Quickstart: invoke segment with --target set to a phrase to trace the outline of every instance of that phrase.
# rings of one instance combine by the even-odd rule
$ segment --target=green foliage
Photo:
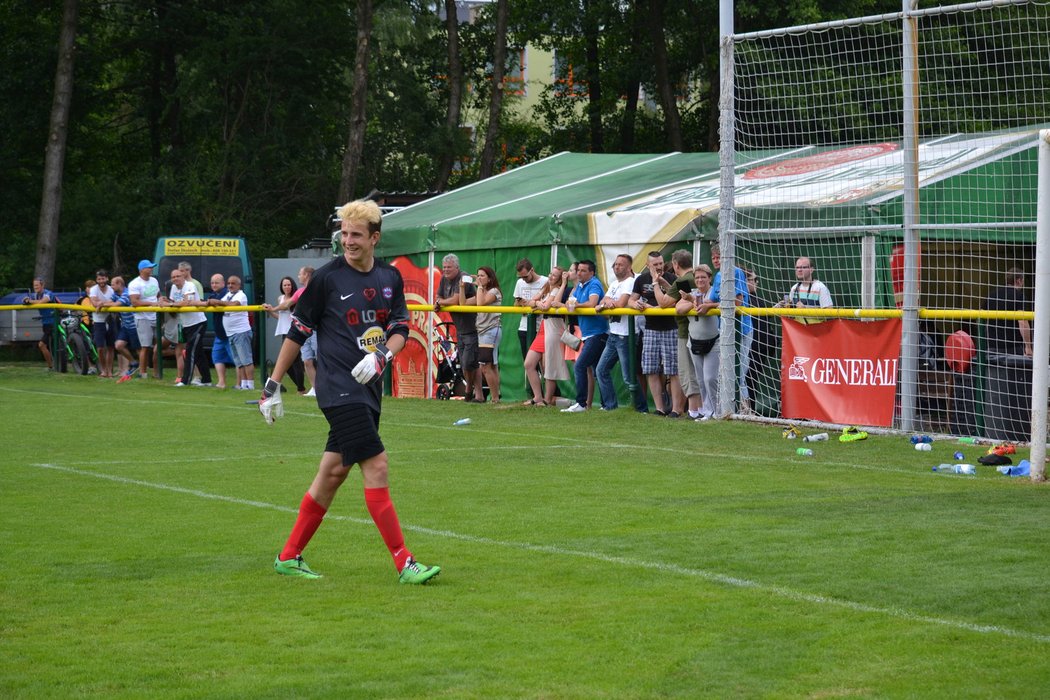
[[[934,453],[916,453],[905,437],[874,435],[863,443],[815,443],[815,457],[799,458],[778,427],[718,421],[702,425],[621,411],[567,416],[552,410],[417,400],[385,400],[381,432],[391,460],[391,489],[408,545],[423,562],[443,566],[441,577],[422,589],[399,585],[389,556],[363,504],[359,471],[354,469],[304,555],[325,578],[311,582],[276,576],[271,562],[287,536],[324,444],[325,422],[313,400],[287,395],[285,418],[268,427],[241,392],[185,388],[150,380],[123,384],[8,365],[0,367],[0,421],[13,436],[0,459],[6,565],[0,575],[0,687],[5,697],[419,697],[489,698],[846,697],[1039,697],[1050,684],[1050,670],[1040,659],[1050,644],[1050,601],[1045,594],[1045,538],[1023,526],[1045,516],[1046,487],[980,467],[976,477],[935,474],[928,468],[960,446],[934,442]],[[97,414],[99,406],[136,415],[93,434],[46,435],[40,420]]]
[[[184,233],[242,235],[249,239],[257,260],[277,256],[320,233],[335,201],[346,146],[355,33],[355,3],[305,0],[155,0],[119,3],[80,0],[75,76],[55,286],[72,286],[97,266],[127,271],[128,261],[151,255],[157,236]],[[579,81],[600,80],[600,101],[548,89],[533,113],[522,118],[505,108],[501,129],[508,151],[498,167],[511,167],[561,150],[590,151],[599,135],[607,151],[662,152],[669,136],[657,101],[649,2],[523,0],[511,3],[509,45],[549,48],[572,65]],[[357,192],[429,189],[446,151],[469,158],[452,178],[453,187],[476,180],[481,137],[471,151],[464,136],[443,134],[448,101],[445,33],[434,4],[416,0],[386,0],[376,3],[364,153]],[[0,128],[4,135],[0,169],[0,288],[25,287],[32,273],[61,3],[0,0]],[[1025,70],[1041,66],[1020,50],[1010,35],[966,36],[948,18],[939,32],[958,52],[958,63],[931,54],[923,80],[945,89],[924,96],[924,124],[962,131],[1016,125],[1026,117],[1017,105],[1047,103]],[[670,84],[676,86],[684,148],[709,151],[717,146],[718,4],[665,0],[663,22]],[[893,133],[897,112],[881,102],[879,89],[899,81],[899,69],[846,71],[816,59],[811,70],[830,72],[833,93],[856,107],[848,120],[834,120],[797,91],[775,92],[771,80],[751,88],[784,123],[803,124],[807,134],[862,140]],[[885,0],[806,0],[794,3],[737,0],[736,30],[743,31],[900,10],[899,2]],[[491,7],[483,7],[474,23],[460,27],[467,84],[466,108],[487,115],[494,30]],[[1002,84],[1019,97],[1016,104],[960,104],[952,87],[956,71],[991,56],[1002,70],[966,73],[976,84]],[[586,29],[598,25],[597,76],[587,75]],[[1027,28],[1031,45],[1050,51],[1045,15]],[[876,67],[885,63],[885,45],[867,35],[864,45]],[[624,98],[641,86],[646,96],[634,109]],[[757,137],[776,143],[775,124]],[[1006,7],[1001,14],[1013,23],[1018,12]],[[587,109],[597,109],[601,120],[589,121]]]

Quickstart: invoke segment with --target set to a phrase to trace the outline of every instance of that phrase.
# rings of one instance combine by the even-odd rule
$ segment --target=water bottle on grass
[[[970,464],[954,464],[942,463],[932,468],[932,471],[946,473],[950,473],[970,475],[975,475],[976,471],[975,466]]]

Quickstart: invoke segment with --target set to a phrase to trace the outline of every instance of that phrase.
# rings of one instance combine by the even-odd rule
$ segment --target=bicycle
[[[71,364],[77,374],[85,375],[100,372],[98,363],[99,357],[98,352],[92,340],[90,330],[84,322],[81,313],[68,311],[59,311],[60,317],[59,321],[55,326],[55,331],[57,335],[56,343],[58,350],[55,354],[55,361],[57,372],[66,373]]]

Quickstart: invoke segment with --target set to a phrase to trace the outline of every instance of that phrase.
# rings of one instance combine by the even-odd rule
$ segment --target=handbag
[[[719,335],[712,338],[706,339],[689,338],[690,344],[690,350],[692,354],[699,355],[706,355],[711,351],[719,340]]]
[[[578,350],[583,341],[580,338],[572,333],[567,329],[561,333],[560,342],[564,344],[573,350]]]

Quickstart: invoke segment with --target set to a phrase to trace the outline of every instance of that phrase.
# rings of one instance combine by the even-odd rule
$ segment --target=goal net
[[[749,366],[745,382],[720,382],[721,397],[735,396],[735,411],[784,418],[822,417],[826,422],[853,423],[850,407],[832,403],[809,415],[786,396],[785,343],[796,352],[795,331],[830,347],[834,327],[901,318],[899,360],[888,420],[871,421],[908,430],[983,437],[997,441],[1027,441],[1031,437],[1033,288],[1036,259],[1037,137],[1050,121],[1050,6],[1045,2],[983,2],[733,36],[731,66],[722,70],[732,87],[732,119],[723,121],[723,147],[735,151],[735,185],[721,205],[731,207],[730,227],[719,234],[748,278],[752,305],[807,314],[790,321],[776,315],[754,315],[748,362],[740,363],[741,336],[736,358],[721,357]],[[841,312],[852,320],[833,320]]]

